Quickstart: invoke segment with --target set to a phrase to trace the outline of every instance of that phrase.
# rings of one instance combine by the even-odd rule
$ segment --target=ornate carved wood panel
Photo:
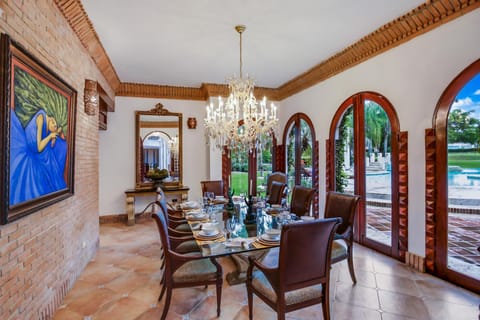
[[[275,171],[278,171],[285,172],[285,145],[277,145],[275,149]]]
[[[226,147],[225,146],[222,153],[222,179],[224,183],[224,188],[223,193],[224,191],[224,196],[227,196],[228,192],[228,190],[230,187],[229,183],[230,179],[229,179],[231,172],[231,171],[230,150]]]
[[[325,143],[326,157],[326,165],[325,182],[326,192],[331,191],[333,190],[332,185],[333,181],[331,180],[333,179],[332,175],[333,173],[331,169],[331,165],[333,162],[331,148],[329,139],[327,139]]]
[[[312,170],[313,170],[312,175],[312,176],[317,178],[312,182],[314,183],[313,187],[316,191],[314,196],[313,207],[313,215],[318,218],[319,214],[319,161],[319,157],[317,156],[318,157],[313,157]],[[315,140],[313,149],[313,153],[318,155],[319,153],[319,142]]]
[[[436,137],[434,129],[425,129],[425,144],[426,152],[425,156],[426,160],[425,171],[426,169],[425,202],[426,224],[426,244],[425,257],[426,269],[430,272],[435,272],[435,249],[436,233],[435,214],[436,200],[435,196],[436,180],[435,172],[436,152]]]
[[[398,167],[399,165],[398,174],[398,186],[399,199],[398,203],[399,217],[399,233],[398,237],[399,249],[399,257],[403,260],[405,260],[405,255],[408,250],[408,132],[400,132],[398,142]]]

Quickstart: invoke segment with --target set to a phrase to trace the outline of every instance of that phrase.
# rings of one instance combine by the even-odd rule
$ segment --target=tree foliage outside
[[[48,116],[55,118],[58,127],[62,129],[64,135],[68,134],[68,110],[67,99],[56,91],[37,79],[18,67],[15,67],[14,74],[15,74],[14,85],[14,98],[15,112],[23,127],[25,127],[35,114],[40,110],[44,110]]]
[[[448,130],[447,139],[448,143],[469,143],[479,148],[480,144],[480,120],[476,118],[472,115],[475,110],[466,111],[459,109],[454,109],[450,111],[448,118]]]
[[[345,112],[342,118],[338,127],[339,139],[335,141],[335,191],[340,192],[344,192],[348,184],[348,175],[345,169],[345,152],[348,141],[353,142],[353,130],[349,130],[349,128],[353,128],[353,108],[349,107]],[[353,150],[353,145],[348,149]],[[346,156],[350,156],[349,152]]]
[[[365,101],[365,136],[367,140],[367,146],[369,154],[373,152],[380,152],[385,155],[386,153],[391,152],[390,148],[391,128],[389,119],[386,113],[380,105],[372,101]]]

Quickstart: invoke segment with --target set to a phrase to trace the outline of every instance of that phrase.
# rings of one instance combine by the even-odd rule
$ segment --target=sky
[[[472,116],[474,116],[478,119],[480,119],[480,73],[479,73],[474,77],[461,89],[456,98],[454,103],[452,105],[452,109],[460,109],[464,111],[468,111],[473,110]]]

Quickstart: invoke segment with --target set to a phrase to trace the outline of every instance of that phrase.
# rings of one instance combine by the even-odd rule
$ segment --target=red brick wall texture
[[[75,144],[75,175],[74,196],[0,228],[0,319],[50,319],[62,300],[90,259],[94,257],[98,245],[99,229],[98,204],[98,121],[97,116],[89,116],[84,113],[83,95],[85,79],[97,80],[106,89],[111,92],[105,80],[88,54],[52,0],[0,0],[0,32],[9,34],[11,38],[20,44],[73,87],[77,92],[76,131]]]

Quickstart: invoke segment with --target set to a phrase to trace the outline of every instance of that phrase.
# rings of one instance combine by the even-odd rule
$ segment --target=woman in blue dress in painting
[[[58,128],[55,118],[50,116],[43,110],[37,111],[24,128],[23,127],[14,110],[11,111],[10,152],[10,206],[15,205],[66,188],[66,184],[64,175],[67,152],[67,144],[61,133],[61,128]]]

